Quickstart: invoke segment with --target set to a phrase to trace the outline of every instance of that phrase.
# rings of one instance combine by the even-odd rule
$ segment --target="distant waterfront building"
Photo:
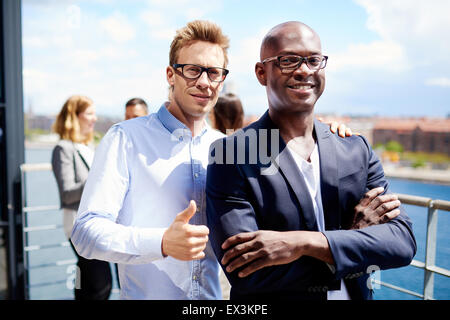
[[[33,129],[41,129],[46,131],[50,131],[53,123],[56,117],[53,115],[36,115],[31,112],[27,112],[25,115],[25,128],[30,130]],[[114,124],[123,120],[124,119],[118,118],[114,118],[102,116],[98,116],[98,119],[95,125],[95,131],[96,131],[104,135],[110,127]]]
[[[27,113],[25,114],[25,118],[26,124],[25,122],[26,129],[41,129],[47,131],[51,131],[51,127],[55,119],[55,116],[40,115],[36,115]]]
[[[417,118],[413,119],[397,118],[379,118],[373,128],[373,144],[381,143],[384,144],[392,140],[399,142],[403,147],[405,151],[436,153],[442,153],[450,156],[450,119],[440,118]]]
[[[98,119],[95,125],[95,131],[100,133],[105,134],[112,125],[121,121],[123,121],[123,119],[119,118],[113,118],[101,116],[98,116]]]
[[[359,116],[343,116],[327,114],[318,114],[317,116],[321,118],[324,122],[334,121],[340,124],[345,124],[349,128],[355,133],[358,133],[365,137],[370,144],[374,143],[373,142],[373,128],[378,118],[373,117]]]

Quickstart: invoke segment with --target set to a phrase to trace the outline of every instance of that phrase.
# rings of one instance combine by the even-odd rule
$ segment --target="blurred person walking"
[[[75,300],[105,300],[109,298],[112,287],[112,277],[109,262],[92,259],[86,259],[78,255],[71,242],[70,237],[74,221],[84,187],[94,155],[94,149],[92,144],[94,133],[94,126],[97,120],[94,103],[89,97],[74,95],[67,100],[59,113],[53,126],[53,131],[60,135],[60,140],[53,150],[52,155],[52,169],[57,182],[60,198],[60,204],[63,211],[63,221],[64,231],[78,259],[77,264],[77,285],[75,289]]]

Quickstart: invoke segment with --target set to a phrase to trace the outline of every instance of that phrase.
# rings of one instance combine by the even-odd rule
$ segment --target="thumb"
[[[196,206],[196,202],[193,200],[191,200],[188,207],[184,210],[178,214],[176,219],[179,220],[184,221],[182,222],[188,223],[190,219],[194,216],[195,213],[197,208]]]

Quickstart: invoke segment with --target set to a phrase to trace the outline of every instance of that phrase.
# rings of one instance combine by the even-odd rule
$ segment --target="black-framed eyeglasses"
[[[292,72],[301,66],[304,61],[310,70],[315,71],[325,68],[327,63],[328,56],[320,55],[313,55],[306,57],[295,55],[281,55],[279,56],[271,57],[267,58],[262,61],[263,64],[269,62],[274,61],[279,66],[282,71],[287,73]]]
[[[223,68],[217,67],[209,67],[209,68],[198,65],[192,64],[175,64],[172,66],[174,69],[181,68],[183,76],[189,79],[196,79],[200,77],[202,73],[206,71],[209,79],[214,82],[220,82],[224,81],[226,77],[229,72],[229,70]]]

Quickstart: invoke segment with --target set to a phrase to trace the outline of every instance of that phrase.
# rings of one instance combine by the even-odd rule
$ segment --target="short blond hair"
[[[78,115],[92,105],[93,105],[93,101],[89,98],[85,96],[77,95],[73,95],[67,99],[62,108],[57,116],[55,121],[52,127],[53,131],[59,135],[61,139],[70,140],[77,143],[90,143],[93,139],[93,131],[86,137],[82,137],[80,133],[80,127],[78,119]]]
[[[212,22],[203,20],[195,20],[190,22],[184,27],[178,30],[171,44],[170,49],[169,60],[170,66],[177,63],[179,52],[182,48],[190,44],[194,41],[204,41],[219,45],[222,48],[224,56],[224,69],[228,63],[227,51],[229,47],[229,38],[224,35],[220,27],[216,24]]]

